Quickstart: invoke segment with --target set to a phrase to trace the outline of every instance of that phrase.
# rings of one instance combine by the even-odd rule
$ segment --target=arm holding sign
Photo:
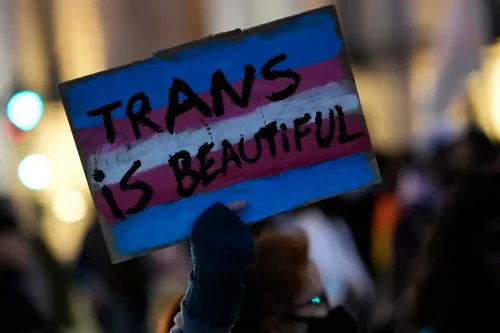
[[[245,272],[245,266],[251,262],[255,255],[254,240],[250,231],[243,222],[234,212],[244,207],[246,202],[236,202],[227,206],[220,203],[216,203],[203,212],[194,224],[191,237],[191,244],[193,264],[193,269],[190,274],[189,283],[185,296],[181,304],[181,311],[175,318],[176,326],[172,328],[171,333],[224,332],[229,332],[238,318],[240,302],[244,290],[243,279]]]

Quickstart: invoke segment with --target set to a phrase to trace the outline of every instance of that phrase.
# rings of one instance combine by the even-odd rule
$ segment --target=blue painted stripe
[[[228,203],[235,200],[248,200],[248,205],[240,214],[241,218],[248,223],[258,221],[269,216],[275,215],[314,200],[331,196],[359,188],[375,181],[377,176],[373,173],[371,165],[365,153],[353,155],[319,164],[288,170],[275,177],[265,177],[244,182],[216,191],[195,196],[175,202],[154,206],[115,225],[112,228],[116,250],[125,255],[130,255],[147,251],[155,247],[173,244],[188,237],[193,223],[202,211],[217,201]]]
[[[146,93],[150,98],[153,110],[168,105],[168,94],[173,78],[180,78],[186,81],[196,93],[202,93],[210,90],[211,75],[219,68],[224,72],[229,82],[235,82],[243,79],[244,65],[253,64],[257,71],[257,77],[261,77],[260,68],[271,58],[282,53],[287,54],[288,58],[273,68],[277,70],[290,68],[295,69],[304,67],[327,60],[339,54],[342,48],[342,42],[337,35],[333,18],[329,13],[321,11],[286,22],[272,32],[260,33],[246,37],[239,43],[217,40],[182,51],[171,59],[151,58],[108,74],[104,74],[68,84],[64,91],[69,114],[75,127],[80,129],[99,126],[102,122],[102,117],[89,117],[86,112],[116,101],[123,101],[123,106],[113,112],[113,117],[124,118],[127,101],[133,94],[141,91]]]

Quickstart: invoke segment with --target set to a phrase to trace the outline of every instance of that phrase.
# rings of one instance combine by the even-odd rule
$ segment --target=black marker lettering
[[[247,163],[252,164],[257,162],[260,158],[262,154],[262,144],[260,138],[258,134],[254,134],[254,138],[256,145],[256,155],[253,157],[248,157],[245,151],[244,142],[245,144],[245,139],[242,137],[239,142],[238,149],[242,160]]]
[[[119,185],[121,190],[125,192],[126,191],[139,190],[142,192],[142,196],[135,206],[127,209],[126,214],[129,215],[136,214],[145,209],[149,203],[152,199],[153,195],[153,191],[152,187],[148,184],[142,181],[136,181],[133,183],[129,184],[130,179],[134,174],[141,166],[141,160],[137,160],[133,162],[131,167],[125,174],[120,181]]]
[[[225,114],[225,109],[223,101],[222,92],[224,90],[230,98],[233,103],[243,108],[248,107],[251,92],[255,75],[255,68],[251,65],[246,65],[245,70],[244,77],[241,96],[240,96],[227,80],[224,74],[221,70],[217,70],[212,76],[211,87],[211,94],[213,101],[213,113],[217,116],[221,116]]]
[[[241,161],[239,157],[233,147],[231,143],[227,140],[223,140],[222,143],[223,154],[222,157],[222,164],[221,171],[224,176],[226,176],[227,175],[228,165],[231,161],[239,168],[241,169],[242,165]]]
[[[91,117],[99,116],[103,116],[103,123],[105,128],[107,141],[112,144],[116,138],[116,132],[112,120],[111,112],[116,109],[122,106],[122,101],[117,101],[112,103],[105,105],[97,109],[93,110],[87,112],[87,115]]]
[[[301,79],[301,75],[294,71],[290,69],[277,71],[272,69],[273,67],[287,58],[287,54],[280,54],[269,60],[261,69],[262,76],[265,80],[272,81],[281,78],[288,78],[293,80],[293,82],[280,92],[275,92],[266,97],[271,101],[276,102],[287,98],[295,93],[300,83]]]
[[[333,110],[330,109],[329,112],[329,128],[327,136],[324,139],[321,135],[322,125],[322,114],[321,112],[317,112],[315,117],[316,129],[315,135],[316,137],[316,141],[319,147],[323,148],[327,148],[331,147],[331,144],[334,137],[335,125],[335,120]]]
[[[212,110],[192,89],[185,81],[175,78],[169,92],[169,104],[167,113],[165,118],[167,131],[171,134],[174,134],[175,122],[176,117],[188,111],[193,108],[195,108],[205,117],[212,117]],[[180,103],[179,99],[181,92],[188,98]]]
[[[277,123],[275,120],[259,130],[258,133],[259,137],[267,141],[269,146],[271,157],[275,157],[276,155],[276,150],[275,135],[276,135],[278,131],[277,127]]]
[[[103,185],[101,189],[101,193],[102,195],[105,199],[112,211],[114,217],[120,219],[124,219],[125,217],[124,213],[121,210],[118,206],[112,192],[110,188],[105,185]]]
[[[114,217],[120,219],[124,219],[125,215],[122,210],[118,207],[118,205],[110,188],[105,185],[104,184],[101,188],[101,193],[111,210]],[[102,183],[105,178],[105,175],[103,171],[98,169],[95,169],[93,173],[93,178],[95,182]]]
[[[288,128],[287,128],[286,124],[282,123],[280,126],[280,128],[282,131],[282,143],[284,152],[287,153],[290,151],[290,147],[289,140],[287,133]]]
[[[221,173],[221,169],[216,169],[213,173],[209,174],[209,170],[215,163],[215,158],[207,158],[208,153],[210,153],[214,146],[214,142],[210,143],[206,143],[199,147],[198,154],[197,152],[197,157],[200,163],[200,170],[201,184],[206,187]]]
[[[347,134],[347,127],[346,125],[344,113],[341,107],[341,106],[337,105],[335,108],[336,109],[339,121],[339,142],[342,144],[356,140],[363,136],[365,134],[362,131],[351,134]]]
[[[94,181],[99,182],[97,183],[102,183],[104,181],[105,177],[105,173],[101,170],[99,169],[95,169],[93,173],[93,177]]]
[[[170,157],[169,162],[170,167],[173,169],[174,173],[177,183],[177,191],[180,196],[184,197],[188,197],[192,196],[200,182],[200,174],[191,168],[191,157],[188,151],[183,150],[176,153]],[[187,177],[191,177],[191,184],[189,187],[185,188],[183,184],[183,180]],[[180,163],[182,167],[182,170],[179,165]]]
[[[148,127],[158,134],[163,132],[162,128],[147,117],[147,114],[151,112],[152,110],[149,98],[144,92],[140,92],[133,95],[129,100],[127,104],[126,113],[127,116],[130,121],[136,139],[140,139],[142,135],[140,131],[139,124],[143,125]],[[141,103],[139,110],[136,114],[133,110],[137,102]]]
[[[302,151],[302,146],[301,139],[306,136],[311,132],[311,128],[305,128],[303,132],[302,130],[301,132],[300,127],[308,123],[311,119],[310,113],[306,113],[303,117],[297,118],[294,121],[294,134],[295,144],[297,151]]]

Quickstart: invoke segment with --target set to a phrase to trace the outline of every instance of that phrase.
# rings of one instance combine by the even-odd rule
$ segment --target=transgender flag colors
[[[174,244],[188,238],[193,221],[207,207],[217,201],[247,200],[248,206],[239,214],[245,222],[251,223],[308,203],[378,182],[380,178],[350,67],[346,56],[334,6],[329,6],[244,31],[238,30],[213,36],[157,53],[152,58],[61,84],[59,88],[81,158],[113,262],[119,262],[154,249]]]

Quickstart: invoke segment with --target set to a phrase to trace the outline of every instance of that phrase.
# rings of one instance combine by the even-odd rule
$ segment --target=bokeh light
[[[22,184],[29,189],[34,190],[41,190],[47,187],[50,181],[51,177],[51,166],[47,158],[41,154],[32,154],[23,158],[18,167],[18,176]]]
[[[44,105],[41,97],[33,91],[22,91],[15,94],[9,101],[7,105],[7,116],[12,123],[21,130],[28,131],[32,130],[39,122],[43,114]]]
[[[79,221],[85,218],[86,214],[87,208],[86,202],[83,196],[78,190],[74,189],[68,189],[58,192],[53,202],[53,206],[52,206],[54,214],[59,221],[70,223]]]
[[[493,130],[493,135],[495,139],[500,140],[500,112],[498,111],[500,107],[500,54],[493,60],[492,69],[490,75],[492,75],[492,80],[491,84],[489,88],[491,92],[489,92],[491,100],[490,112],[492,116]]]

